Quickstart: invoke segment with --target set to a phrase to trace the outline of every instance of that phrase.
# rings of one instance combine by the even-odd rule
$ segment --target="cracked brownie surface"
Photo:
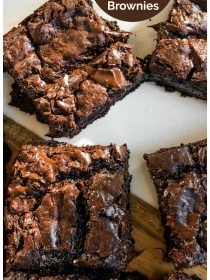
[[[40,75],[33,75],[23,81],[21,86],[17,84],[13,86],[12,99],[11,104],[20,107],[21,109],[30,113],[36,113],[37,119],[49,125],[49,131],[48,135],[52,137],[73,136],[77,134],[90,123],[99,117],[103,116],[115,102],[121,99],[138,85],[142,77],[142,71],[137,60],[132,54],[130,45],[118,42],[112,45],[104,52],[85,66],[79,67],[68,74],[52,83],[47,83],[43,80],[41,80]],[[24,67],[23,71],[27,71]]]
[[[146,161],[153,181],[157,191],[160,209],[162,213],[163,221],[165,228],[165,234],[168,244],[167,258],[174,263],[177,268],[182,268],[194,266],[200,264],[206,263],[207,253],[207,202],[206,189],[207,177],[206,168],[207,146],[206,139],[199,142],[161,150],[151,154],[145,154],[144,157]]]
[[[193,37],[202,38],[206,39],[207,35],[207,15],[206,10],[203,5],[196,3],[196,1],[188,0],[176,0],[171,11],[170,11],[168,19],[165,23],[159,24],[154,27],[158,32],[158,39],[166,38],[169,37],[173,37],[184,38],[189,36]]]
[[[17,106],[22,110],[32,114],[36,114],[37,119],[48,124],[50,129],[48,136],[52,137],[73,136],[77,134],[84,128],[98,118],[104,116],[112,105],[137,87],[142,80],[142,71],[139,60],[132,54],[130,45],[125,44],[130,33],[120,31],[115,23],[106,21],[99,17],[85,0],[59,0],[57,1],[49,1],[21,23],[4,36],[4,67],[13,77],[16,83],[13,88],[11,105]]]
[[[46,143],[37,145],[31,144],[23,146],[13,168],[13,178],[8,188],[8,195],[5,208],[5,229],[6,243],[5,247],[6,257],[5,263],[6,271],[19,271],[51,273],[67,272],[77,268],[108,269],[118,271],[123,271],[133,255],[133,242],[131,238],[130,209],[129,197],[130,185],[130,177],[128,171],[128,162],[129,152],[126,146],[111,145],[106,147],[98,146],[76,147],[60,143]]]
[[[146,79],[153,81],[160,85],[164,86],[167,90],[172,91],[178,90],[184,96],[190,96],[206,100],[207,98],[207,19],[207,15],[202,6],[195,1],[187,0],[182,1],[176,0],[172,9],[166,22],[152,26],[157,32],[157,44],[154,52],[144,60],[145,68],[145,72],[147,72]]]

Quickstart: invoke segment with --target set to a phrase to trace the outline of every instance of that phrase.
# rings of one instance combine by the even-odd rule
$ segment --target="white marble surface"
[[[110,142],[120,144],[127,143],[131,151],[130,171],[133,176],[131,191],[152,205],[157,207],[157,200],[155,190],[142,157],[145,152],[149,153],[158,149],[192,141],[199,140],[206,137],[207,123],[207,113],[206,102],[192,98],[188,98],[180,97],[180,93],[167,93],[163,88],[151,83],[145,83],[135,91],[114,106],[105,117],[97,121],[93,124],[89,126],[77,136],[72,139],[63,138],[58,140],[67,142],[79,145],[84,144],[101,144],[108,145]],[[155,32],[148,26],[164,20],[167,16],[169,10],[172,3],[170,3],[163,12],[151,20],[141,22],[133,23],[118,21],[121,28],[134,33],[130,41],[135,44],[134,51],[138,56],[145,56],[153,51],[155,44]],[[47,126],[38,122],[35,117],[22,112],[15,108],[8,105],[10,99],[9,92],[13,79],[4,73],[4,114],[11,118],[33,132],[44,138],[48,130]],[[5,33],[23,19],[36,8],[46,1],[42,0],[4,0],[4,25],[3,29]],[[110,19],[95,3],[95,8],[100,15],[106,18]]]

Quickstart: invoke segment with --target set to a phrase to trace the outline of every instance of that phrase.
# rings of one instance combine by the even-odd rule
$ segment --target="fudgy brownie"
[[[149,79],[158,83],[171,89],[180,91],[184,95],[192,96],[203,99],[207,99],[207,42],[205,39],[189,38],[185,39],[173,38],[169,38],[167,39],[162,39],[158,42],[154,53],[153,54],[149,63]]]
[[[79,274],[62,275],[54,276],[40,276],[37,274],[29,274],[21,272],[14,272],[10,273],[6,276],[4,276],[4,280],[53,280],[147,280],[147,277],[144,276],[136,272],[124,272],[117,275],[106,275],[106,272],[102,275],[98,276],[82,276]]]
[[[11,104],[20,107],[21,109],[30,113],[35,113],[39,121],[47,123],[50,130],[48,135],[52,137],[73,136],[77,134],[84,128],[98,118],[104,116],[112,105],[138,86],[142,78],[142,71],[138,61],[132,54],[130,45],[119,42],[112,45],[104,52],[87,65],[78,68],[74,70],[68,75],[64,75],[63,78],[56,80],[54,83],[48,84],[41,80],[39,75],[34,75],[24,80],[24,85],[21,86],[13,85],[12,100]],[[23,88],[28,90],[22,91]]]
[[[192,276],[191,276],[185,273],[181,272],[174,272],[170,273],[162,279],[165,280],[202,280],[198,277],[194,275]]]
[[[49,124],[50,129],[49,136],[54,137],[68,136],[72,137],[98,118],[104,116],[111,106],[137,87],[142,79],[142,72],[139,60],[135,58],[131,52],[131,46],[125,44],[130,33],[120,31],[115,24],[105,21],[99,17],[85,0],[60,0],[54,1],[50,0],[21,23],[4,36],[4,68],[14,77],[16,84],[13,88],[11,105],[18,106],[21,110],[31,113],[36,113],[38,119]]]
[[[178,90],[184,95],[190,96],[202,99],[207,99],[207,43],[206,39],[207,35],[207,25],[206,23],[207,15],[204,10],[202,5],[194,2],[201,2],[203,1],[181,0],[176,0],[172,10],[171,11],[168,20],[164,23],[153,26],[157,31],[157,45],[155,50],[152,55],[147,57],[144,62],[145,70],[148,74],[146,79],[157,83],[165,87],[171,91]]]
[[[182,268],[189,267],[200,264],[206,263],[207,253],[207,204],[206,188],[207,172],[206,168],[207,148],[207,142],[204,140],[194,143],[161,150],[157,152],[149,154],[145,154],[144,156],[157,191],[160,209],[163,217],[163,223],[165,227],[165,235],[168,242],[168,251],[167,255],[168,259],[174,263],[177,268]]]
[[[168,20],[164,23],[157,25],[153,27],[158,31],[158,40],[164,38],[170,37],[175,37],[184,38],[189,36],[193,36],[199,38],[207,38],[207,14],[204,9],[202,5],[195,4],[195,1],[189,0],[176,0],[172,9],[169,14]]]
[[[46,273],[67,273],[75,269],[90,268],[94,270],[107,269],[117,272],[124,270],[133,255],[133,241],[131,237],[130,208],[129,194],[131,177],[128,172],[128,164],[129,152],[126,145],[94,146],[78,147],[56,142],[48,142],[41,144],[29,144],[22,147],[13,168],[13,177],[8,189],[8,195],[5,208],[5,235],[7,240],[5,247],[6,255],[5,262],[6,272],[13,271],[19,271]]]

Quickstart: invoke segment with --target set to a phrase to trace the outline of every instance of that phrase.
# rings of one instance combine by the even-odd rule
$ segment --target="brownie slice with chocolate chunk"
[[[177,268],[182,268],[194,266],[200,264],[206,263],[207,253],[207,199],[206,190],[207,172],[206,168],[207,148],[207,142],[204,140],[194,143],[161,150],[153,153],[143,155],[146,161],[153,181],[157,191],[160,209],[163,217],[163,223],[165,227],[165,234],[168,244],[168,251],[167,256],[168,260],[173,262]]]
[[[85,0],[66,0],[54,1],[50,0],[30,16],[4,36],[4,68],[12,75],[16,82],[13,88],[11,105],[18,107],[22,110],[31,114],[35,114],[39,120],[49,125],[50,130],[48,135],[52,137],[60,137],[65,136],[72,137],[77,134],[90,123],[105,115],[111,106],[137,87],[142,82],[142,71],[139,60],[132,54],[130,45],[125,44],[130,33],[120,31],[115,23],[106,21],[99,17]]]
[[[165,86],[167,89],[180,91],[184,95],[191,96],[202,99],[207,99],[207,41],[203,39],[192,38],[184,39],[172,38],[167,39],[162,39],[158,42],[155,50],[151,57],[151,59],[149,62],[149,79],[156,82],[161,85]]]
[[[131,45],[120,43],[119,42],[112,45],[104,52],[93,60],[88,64],[82,67],[78,67],[70,73],[65,75],[61,78],[56,80],[52,83],[47,83],[38,75],[34,75],[27,78],[21,83],[21,86],[17,84],[13,86],[12,99],[11,105],[14,105],[27,112],[36,114],[38,120],[49,125],[49,131],[48,135],[52,137],[58,137],[67,136],[72,137],[80,132],[84,128],[95,120],[105,115],[111,106],[117,101],[121,99],[127,94],[135,89],[139,85],[142,80],[142,70],[138,61],[131,52]]]
[[[21,271],[29,273],[35,272],[49,274],[70,273],[76,269],[91,269],[96,272],[105,269],[117,272],[124,271],[128,263],[133,256],[133,241],[131,237],[130,206],[129,194],[131,177],[128,172],[128,166],[129,152],[126,145],[94,146],[79,147],[55,142],[48,142],[41,144],[29,144],[22,147],[13,168],[13,177],[9,186],[4,215],[6,243],[5,247],[6,255],[5,262],[6,272]]]
[[[163,280],[201,280],[200,278],[194,275],[192,276],[182,272],[172,272],[168,274],[169,275],[164,276]]]

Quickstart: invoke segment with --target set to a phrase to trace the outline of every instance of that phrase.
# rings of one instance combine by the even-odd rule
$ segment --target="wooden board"
[[[148,204],[139,198],[131,194],[132,212],[132,221],[133,231],[132,235],[135,241],[135,247],[137,255],[128,266],[128,271],[138,271],[146,275],[149,279],[154,280],[162,279],[162,276],[169,271],[174,270],[173,264],[164,261],[164,255],[166,251],[166,244],[163,236],[164,230],[161,224],[161,217],[159,211]],[[40,138],[27,130],[10,119],[4,116],[4,130],[6,142],[7,142],[12,150],[12,157],[7,167],[7,171],[9,172],[21,146],[26,143],[32,140],[40,140]],[[206,266],[204,265],[185,270],[188,274],[196,274],[203,280],[207,279],[206,270]]]

